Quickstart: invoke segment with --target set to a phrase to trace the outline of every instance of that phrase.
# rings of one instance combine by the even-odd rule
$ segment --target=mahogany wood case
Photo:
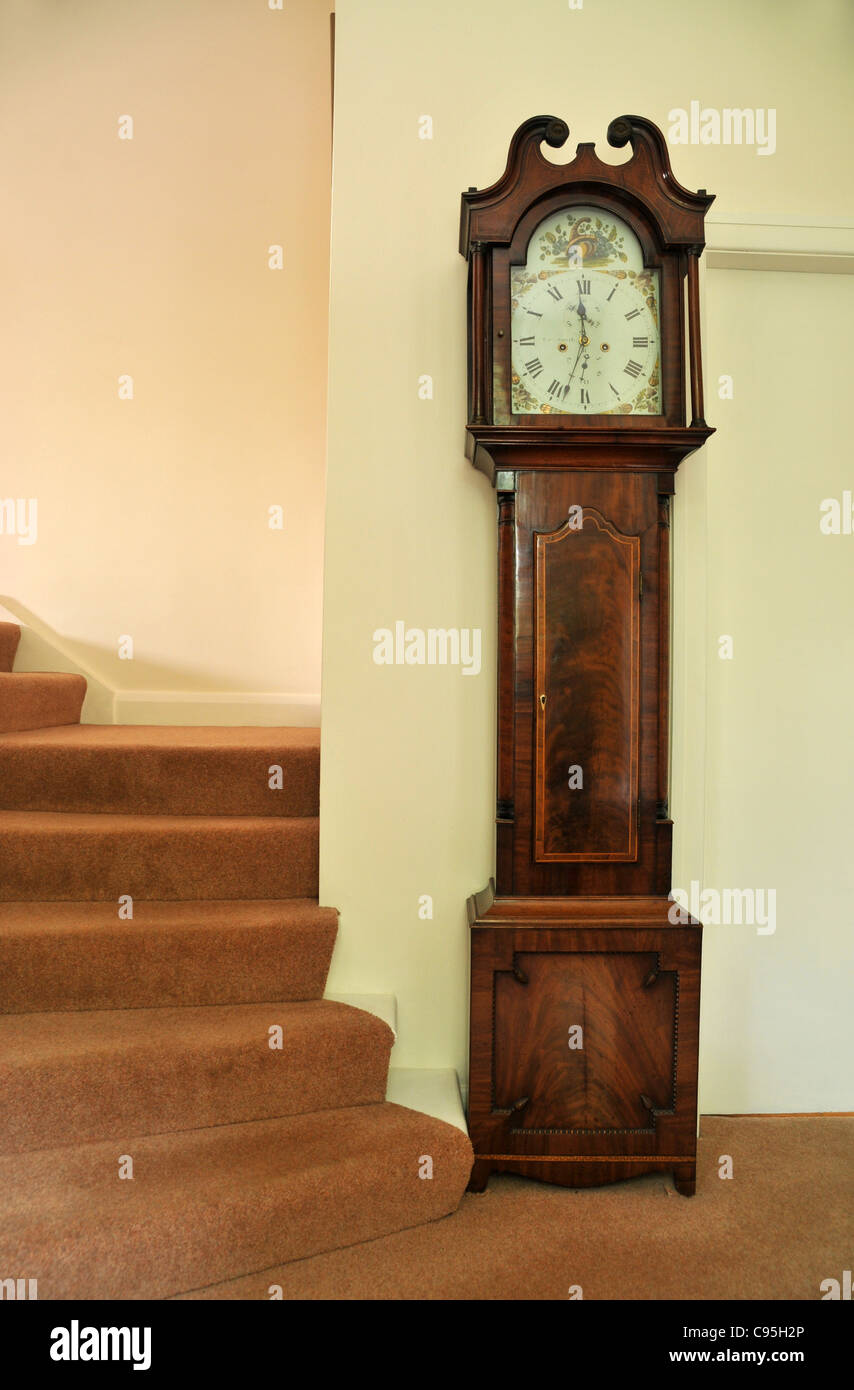
[[[470,1186],[481,1191],[494,1169],[575,1187],[607,1183],[652,1171],[670,1170],[680,1193],[694,1192],[701,926],[670,919],[672,823],[668,811],[668,750],[670,505],[676,469],[713,431],[704,423],[697,265],[704,246],[704,218],[713,198],[681,188],[672,173],[663,134],[642,117],[622,116],[608,127],[609,144],[633,150],[623,165],[604,164],[588,144],[563,166],[544,158],[540,146],[562,147],[570,134],[564,121],[541,115],[525,122],[512,138],[505,173],[491,187],[462,194],[460,251],[468,261],[469,405],[466,454],[496,489],[498,509],[498,730],[496,880],[469,901],[471,940],[471,1026],[469,1124],[476,1157]],[[572,226],[574,208],[600,212],[599,227],[627,228],[642,257],[641,276],[656,275],[652,312],[658,333],[652,381],[659,406],[573,413],[567,383],[560,408],[518,409],[526,387],[514,352],[515,328],[514,268],[525,265],[534,236],[559,213]],[[578,318],[559,347],[578,363],[593,332],[581,294],[590,280],[579,280]],[[603,264],[593,234],[575,237],[565,269]],[[549,282],[549,269],[527,278]]]

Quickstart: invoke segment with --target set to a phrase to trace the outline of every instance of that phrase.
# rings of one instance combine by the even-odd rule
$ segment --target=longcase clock
[[[563,166],[544,157],[541,146],[562,147],[570,134],[564,121],[543,115],[526,121],[512,138],[505,172],[494,185],[462,195],[460,251],[469,263],[469,365],[468,456],[497,490],[499,631],[496,875],[488,888],[471,899],[471,1027],[469,1124],[476,1157],[470,1186],[479,1191],[496,1169],[572,1186],[598,1185],[653,1171],[671,1171],[678,1191],[691,1196],[695,1187],[697,1067],[701,926],[669,921],[672,825],[668,807],[668,737],[670,504],[677,467],[712,434],[703,417],[698,272],[710,195],[686,191],[673,176],[661,130],[641,117],[621,116],[607,130],[612,147],[632,146],[627,162],[607,165],[587,143]]]

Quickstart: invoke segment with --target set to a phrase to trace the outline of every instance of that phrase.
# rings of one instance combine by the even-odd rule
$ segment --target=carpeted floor
[[[485,1195],[466,1195],[458,1211],[445,1219],[364,1244],[263,1271],[184,1298],[269,1299],[269,1285],[280,1284],[283,1299],[478,1300],[566,1300],[572,1285],[581,1285],[585,1300],[758,1299],[818,1301],[822,1280],[841,1277],[854,1258],[854,1118],[736,1118],[706,1116],[701,1125],[697,1196],[688,1200],[675,1193],[670,1179],[653,1175],[608,1188],[571,1191],[509,1176],[492,1177]],[[719,1158],[731,1155],[733,1178],[719,1177]]]

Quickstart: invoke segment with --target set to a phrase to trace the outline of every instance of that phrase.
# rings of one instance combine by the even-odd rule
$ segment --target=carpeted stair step
[[[0,806],[10,809],[81,812],[191,815],[318,816],[319,761],[319,730],[315,728],[122,726],[78,725],[37,729],[0,736]]]
[[[21,1014],[0,1016],[0,1152],[6,1154],[136,1135],[150,1135],[381,1102],[385,1093],[393,1031],[376,1016],[343,1004],[318,1000],[299,1003],[272,1003],[172,1009]],[[271,1026],[280,1029],[281,1046],[272,1047]]]
[[[170,1006],[305,1000],[322,997],[337,930],[337,912],[304,897],[283,900],[239,901],[134,902],[131,920],[119,920],[116,902],[0,902],[0,1013],[33,1013],[72,1010],[140,1009]]]
[[[68,725],[78,723],[87,687],[85,678],[79,675],[64,673],[10,673],[0,671],[0,734],[53,726]]]
[[[16,624],[0,621],[0,672],[11,672],[13,668],[15,655],[19,644],[21,633],[20,627]]]
[[[258,1122],[104,1143],[0,1158],[0,1268],[38,1279],[39,1300],[166,1298],[341,1246],[369,1240],[446,1215],[458,1207],[473,1163],[470,1140],[457,1128],[396,1105],[381,1103]],[[133,1180],[119,1180],[119,1155],[133,1158]]]
[[[0,901],[117,901],[121,895],[153,900],[289,898],[316,895],[318,867],[318,823],[317,818],[108,815],[48,812],[0,811]]]

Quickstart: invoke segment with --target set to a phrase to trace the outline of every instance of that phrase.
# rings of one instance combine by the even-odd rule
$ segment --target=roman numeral
[[[610,383],[609,384],[610,388],[615,395],[619,400],[620,394],[618,390]]]
[[[548,394],[553,398],[559,394],[561,388],[559,381],[553,380],[548,389]]]
[[[526,309],[526,311],[529,315],[537,317],[541,317],[543,316],[541,312],[530,310],[532,309]]]
[[[640,311],[636,308],[625,314],[625,318],[628,320],[634,319],[632,318],[639,316]]]
[[[589,405],[590,399],[588,391],[581,387],[580,392],[580,401],[581,405]]]
[[[624,372],[635,378],[639,375],[642,369],[641,365],[631,359],[624,368]]]
[[[577,280],[578,291],[580,295],[585,295],[590,294],[590,280],[588,279]]]
[[[542,372],[543,368],[542,364],[539,358],[535,358],[525,364],[526,371],[535,378],[537,376]]]
[[[636,348],[648,348],[649,344],[649,340],[648,337],[633,337],[633,346]]]
[[[557,286],[549,285],[547,291],[550,296],[556,301],[563,299],[563,296]]]
[[[618,286],[614,286],[611,292],[607,297],[606,303],[607,301],[608,303],[615,293]]]
[[[518,341],[519,345],[530,346],[535,345],[535,337],[532,335],[527,337],[519,338]]]

